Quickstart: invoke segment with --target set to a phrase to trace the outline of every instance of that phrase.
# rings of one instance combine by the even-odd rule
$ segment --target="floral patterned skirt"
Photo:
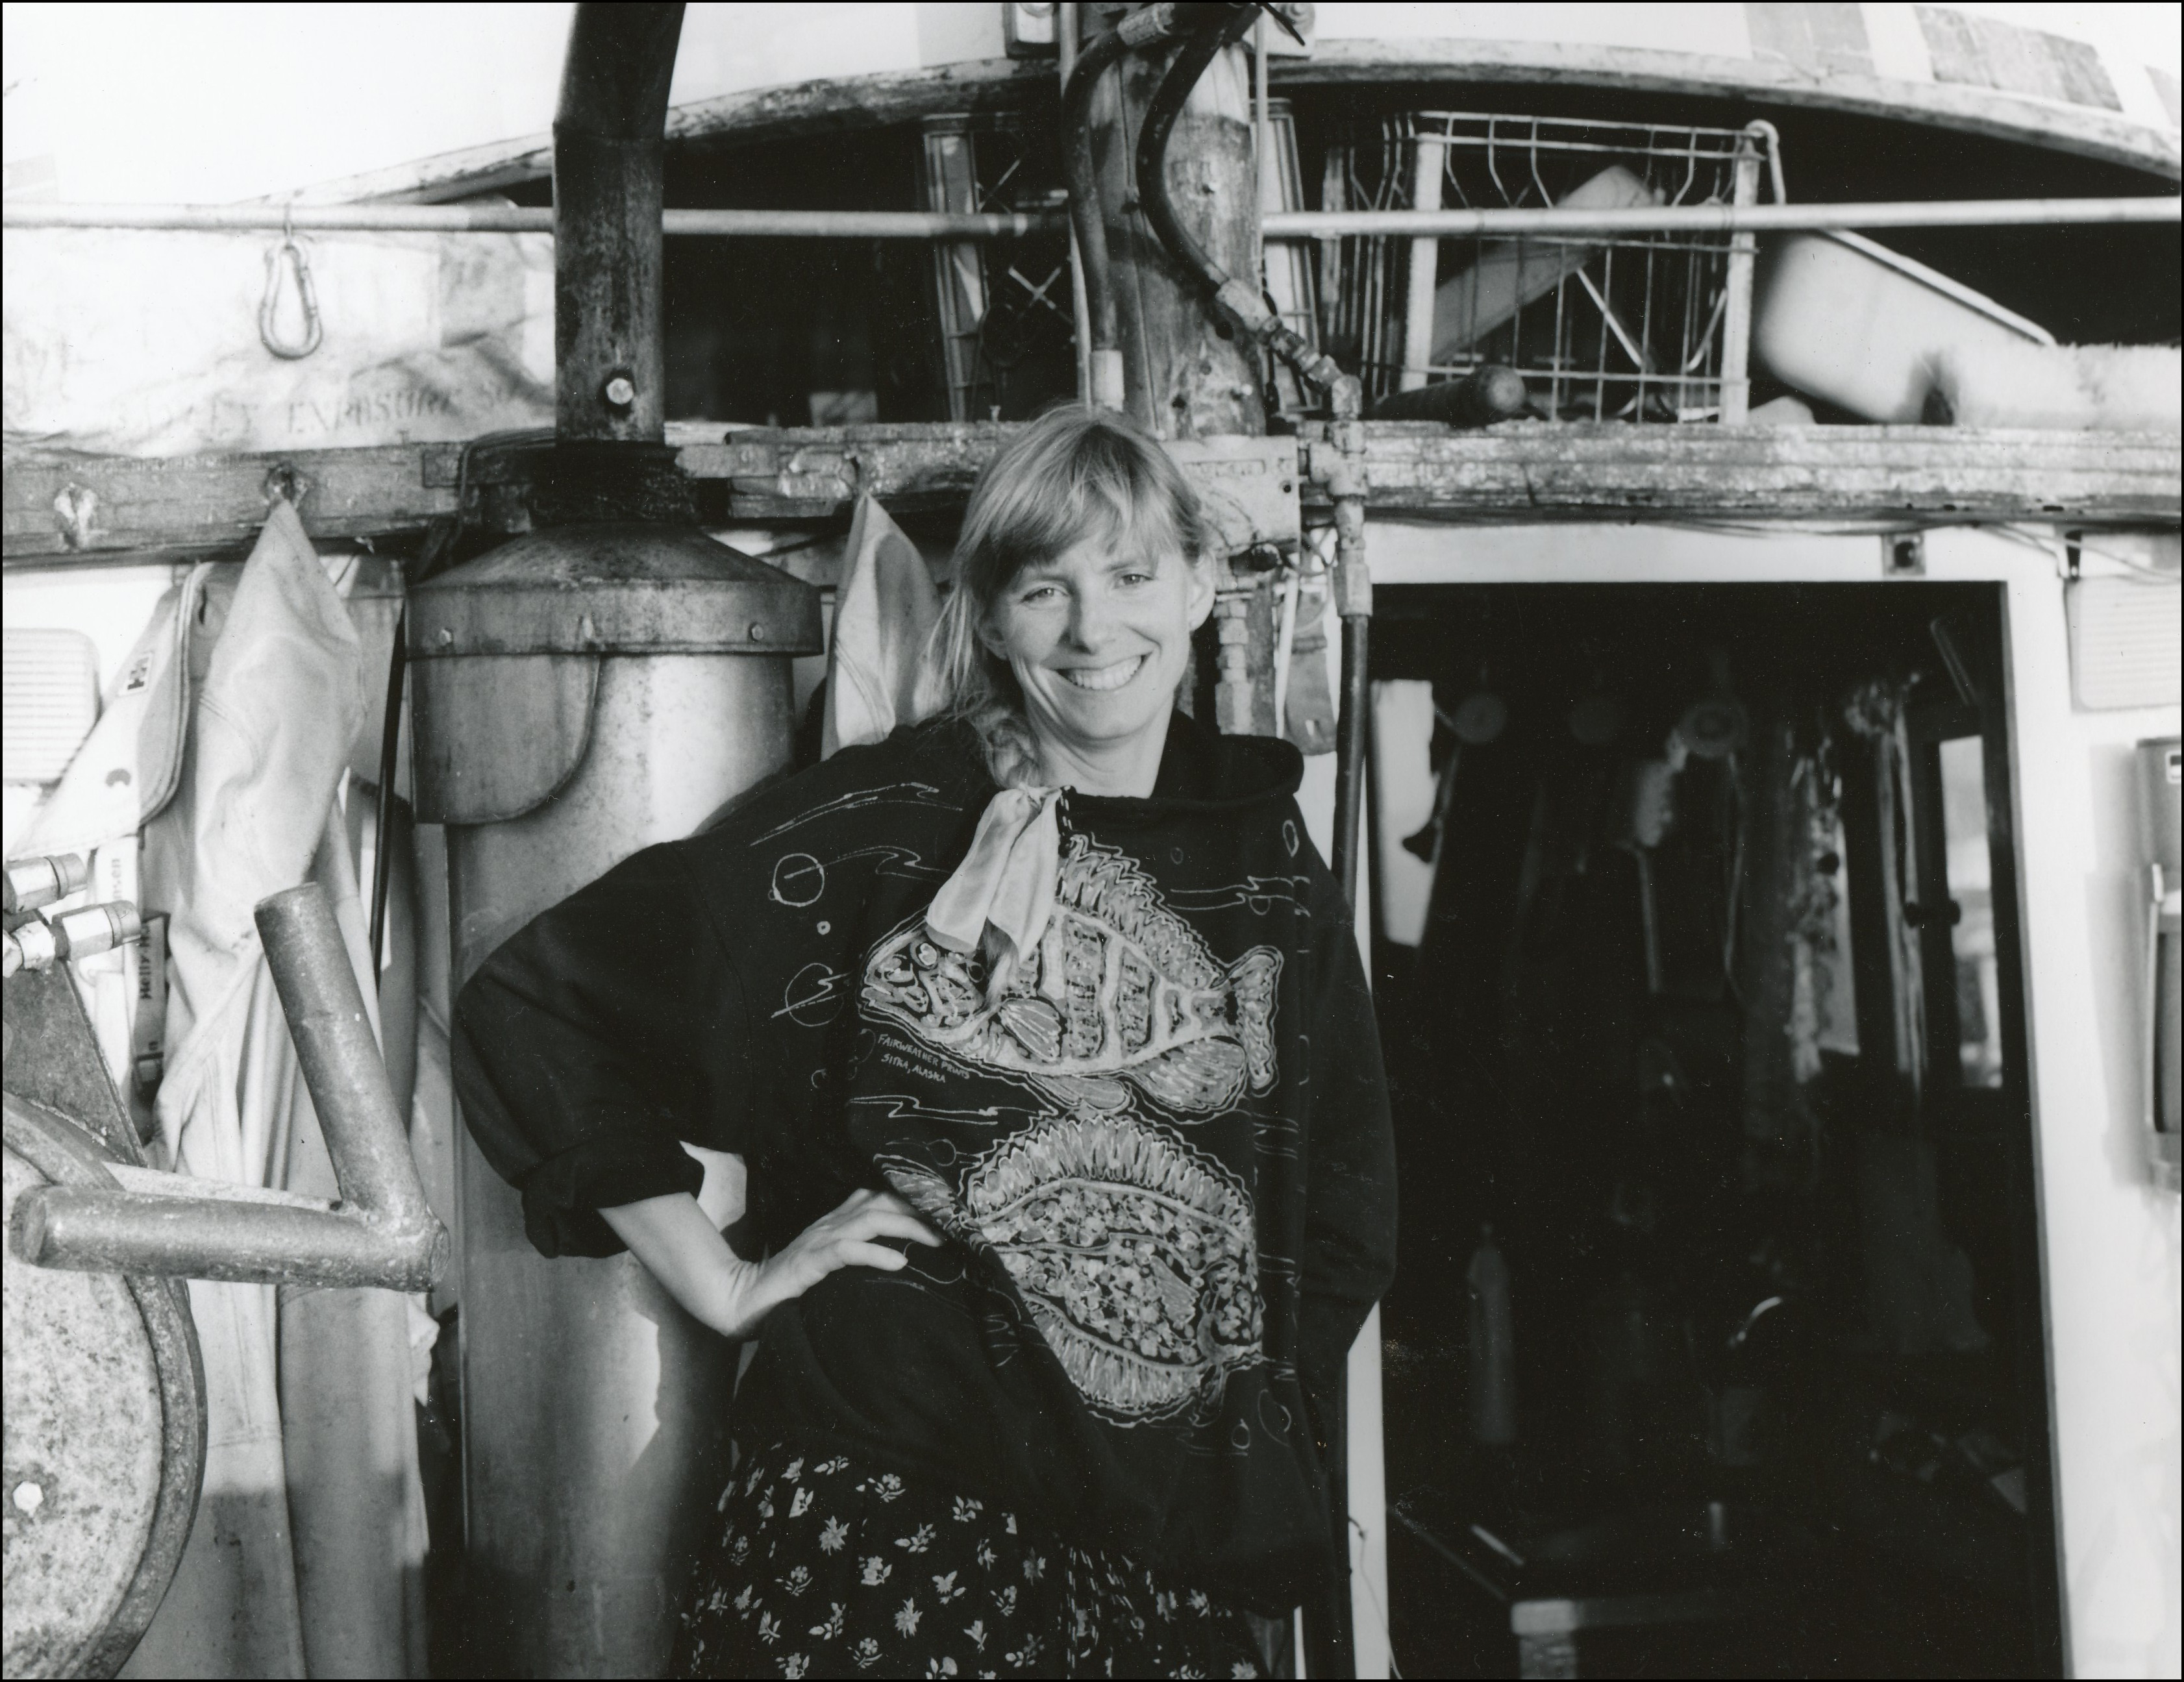
[[[1262,1674],[1262,1655],[1249,1615],[1114,1555],[1067,1546],[989,1505],[861,1466],[838,1455],[779,1444],[745,1460],[720,1497],[715,1541],[700,1561],[669,1674],[677,1677],[1255,1677]]]

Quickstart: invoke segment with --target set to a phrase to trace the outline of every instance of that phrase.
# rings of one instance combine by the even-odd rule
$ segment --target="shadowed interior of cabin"
[[[1374,666],[1384,786],[1400,700],[1430,705],[1439,799],[1424,829],[1377,841],[1376,866],[1398,841],[1435,861],[1420,918],[1416,881],[1383,879],[1375,977],[1403,1163],[1401,1275],[1386,1301],[1385,1405],[1394,1654],[1406,1674],[1553,1674],[1557,1641],[1585,1651],[1584,1674],[2042,1674],[2053,1663],[2053,1562],[2041,1555],[2047,1440],[2014,949],[2006,766],[1992,697],[2001,654],[1997,593],[1972,586],[1590,587],[1388,588]]]

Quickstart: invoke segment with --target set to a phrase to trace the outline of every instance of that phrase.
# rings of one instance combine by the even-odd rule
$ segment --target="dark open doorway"
[[[1406,709],[1429,708],[1438,797],[1423,828],[1384,796],[1375,859],[1405,840],[1429,871],[1382,872],[1375,983],[1396,1102],[1403,1184],[1401,1274],[1384,1307],[1391,1635],[1407,1674],[2035,1675],[2060,1669],[2047,1403],[1998,586],[1892,585],[1429,586],[1384,592],[1373,672],[1384,748]]]

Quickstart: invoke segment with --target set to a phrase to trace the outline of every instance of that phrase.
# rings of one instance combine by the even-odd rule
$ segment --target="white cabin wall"
[[[2073,707],[2063,585],[2050,560],[2014,567],[2008,594],[2014,740],[2034,1091],[2068,1649],[2074,1675],[2173,1678],[2184,1663],[2176,1585],[2184,1576],[2180,1484],[2180,1323],[2184,1323],[2179,1198],[2150,1185],[2142,1136],[2141,988],[2144,908],[2131,766],[2133,744],[2184,728],[2184,705],[2089,713]],[[2008,546],[2001,537],[1961,531],[1929,536],[1929,570],[1958,560],[1975,562]]]

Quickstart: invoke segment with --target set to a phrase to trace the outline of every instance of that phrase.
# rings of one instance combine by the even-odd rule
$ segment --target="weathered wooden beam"
[[[2176,526],[2184,510],[2184,444],[2174,435],[1857,426],[1799,428],[1516,425],[1457,434],[1425,422],[1368,424],[1370,506],[1379,512],[1483,521],[1738,520],[2032,521],[2090,526]],[[279,475],[292,477],[308,528],[325,538],[398,535],[453,510],[461,446],[432,444],[329,451],[137,459],[11,451],[4,472],[4,560],[13,563],[136,553],[207,553],[234,549],[256,535]],[[671,422],[666,438],[694,478],[729,482],[729,517],[745,524],[834,517],[865,489],[899,511],[957,507],[1011,426],[983,422],[764,430]],[[524,450],[478,453],[470,471],[474,517],[515,503],[529,468]]]
[[[714,432],[718,443],[699,443],[683,428],[670,428],[670,442],[680,444],[683,469],[700,479],[726,479],[730,485],[730,512],[738,520],[825,517],[867,491],[898,511],[951,507],[963,502],[985,465],[1018,427],[1012,424],[989,421]]]
[[[39,452],[8,452],[4,468],[0,554],[9,564],[65,558],[95,560],[134,554],[205,555],[237,549],[255,540],[276,493],[293,494],[309,532],[320,538],[376,537],[418,530],[434,515],[453,512],[459,444],[429,444],[267,454],[214,454],[142,459]]]
[[[2068,520],[2095,524],[2177,523],[2184,487],[2184,448],[2174,435],[2046,432],[1997,432],[1905,426],[1689,427],[1518,423],[1457,435],[1428,423],[1378,423],[1368,427],[1368,505],[1376,511],[1490,520]]]

